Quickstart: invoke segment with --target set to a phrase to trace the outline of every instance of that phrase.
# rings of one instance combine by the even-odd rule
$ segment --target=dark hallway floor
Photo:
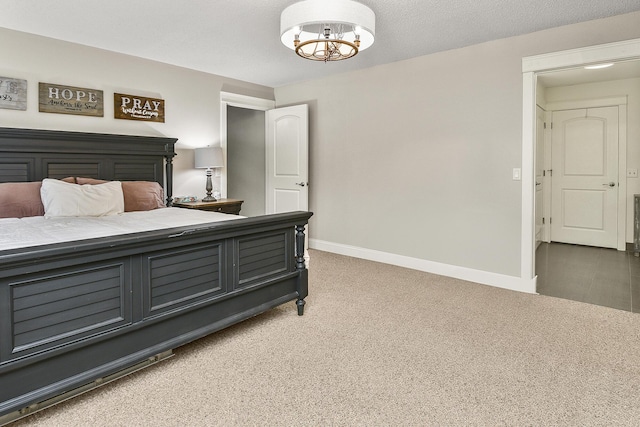
[[[536,252],[536,258],[537,290],[539,294],[573,300],[635,312],[640,312],[640,258],[634,256],[633,252],[624,252],[613,249],[601,248],[559,243],[541,243]]]

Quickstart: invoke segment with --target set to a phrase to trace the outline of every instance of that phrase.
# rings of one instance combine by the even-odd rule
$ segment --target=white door
[[[306,104],[270,110],[266,112],[266,214],[301,210],[308,211],[308,108]]]
[[[544,136],[545,124],[544,126],[545,113],[543,109],[538,106],[536,110],[536,146],[535,163],[536,167],[535,188],[535,233],[536,247],[543,241],[545,233],[544,232],[546,222],[544,218],[544,202],[543,191],[545,182],[544,181],[545,160],[544,151]]]
[[[553,113],[552,145],[552,192],[551,239],[555,241],[603,247],[616,248],[617,244],[618,190],[618,107],[602,107],[576,110],[558,111]]]

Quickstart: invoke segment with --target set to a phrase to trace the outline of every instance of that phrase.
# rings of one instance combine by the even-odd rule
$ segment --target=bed
[[[117,234],[0,249],[0,423],[29,413],[43,406],[170,355],[172,349],[290,301],[296,301],[298,314],[302,316],[308,289],[308,277],[304,257],[305,227],[312,214],[308,212],[292,212],[257,217],[156,228]],[[22,129],[0,128],[0,183],[23,183],[72,177],[83,177],[111,182],[152,182],[163,187],[166,207],[158,211],[190,211],[172,207],[172,164],[176,139],[168,138]],[[3,228],[12,231],[10,218]]]

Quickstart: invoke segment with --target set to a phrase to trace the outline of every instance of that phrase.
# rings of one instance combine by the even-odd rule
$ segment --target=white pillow
[[[94,185],[79,185],[53,179],[43,179],[40,193],[45,213],[45,218],[60,217],[89,216],[101,216],[118,214],[124,212],[124,198],[120,181],[111,181],[106,183]]]

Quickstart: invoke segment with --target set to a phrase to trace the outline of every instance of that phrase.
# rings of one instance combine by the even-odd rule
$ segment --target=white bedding
[[[97,217],[72,217],[46,218],[41,216],[21,218],[0,218],[0,250],[28,247],[61,242],[94,238],[183,226],[187,226],[243,218],[241,216],[179,208],[163,208],[149,211],[133,212],[127,212],[117,215]]]

